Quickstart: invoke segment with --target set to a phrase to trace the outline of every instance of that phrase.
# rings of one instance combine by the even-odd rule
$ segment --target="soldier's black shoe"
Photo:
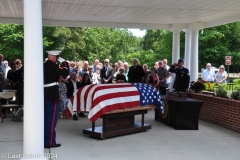
[[[53,148],[60,147],[62,145],[60,144],[54,144],[56,145],[48,146],[44,146],[44,148]]]
[[[73,120],[78,120],[78,118],[76,114],[73,115]]]
[[[80,112],[79,115],[79,117],[86,117],[86,115],[82,112]]]

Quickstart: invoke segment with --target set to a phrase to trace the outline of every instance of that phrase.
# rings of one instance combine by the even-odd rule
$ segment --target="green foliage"
[[[23,27],[22,25],[6,24],[0,24],[0,53],[4,55],[4,59],[6,59],[11,62],[12,61],[13,61],[17,58],[23,59]]]
[[[240,60],[239,62],[240,54],[239,46],[240,44],[240,22],[235,22],[233,23],[227,24],[205,29],[203,34],[199,34],[199,68],[205,68],[206,63],[210,62],[212,65],[217,67],[223,64],[225,64],[225,56],[232,56],[232,65],[229,67],[236,68],[240,65]]]
[[[143,50],[136,52],[128,54],[126,58],[127,58],[127,62],[130,64],[132,64],[132,60],[135,58],[138,58],[139,62],[140,65],[147,64],[148,64],[149,68],[152,66],[154,66],[154,65],[156,61],[156,56],[157,58],[156,54],[154,54],[152,50],[146,51],[141,51]]]
[[[205,90],[206,89],[206,85],[203,81],[199,80],[195,82],[193,80],[190,84],[190,89],[194,91]]]
[[[46,50],[54,50],[58,49],[62,51],[61,57],[70,60],[88,60],[91,64],[97,57],[101,62],[106,58],[110,59],[111,64],[120,60],[132,63],[132,59],[136,57],[140,60],[141,64],[147,63],[151,67],[156,61],[166,58],[171,65],[172,55],[172,32],[168,30],[146,30],[146,35],[142,38],[138,38],[132,35],[132,33],[126,29],[104,28],[87,28],[65,27],[51,27],[43,26],[43,52],[44,50],[43,58],[47,56]],[[240,65],[240,22],[233,23],[205,29],[203,34],[199,33],[199,68],[205,68],[206,63],[210,62],[214,66],[218,67],[225,62],[225,56],[229,55],[232,56],[232,64],[230,67],[230,71],[238,72],[238,68]],[[0,24],[0,53],[4,54],[4,59],[11,61],[18,58],[23,60],[23,25],[4,24]],[[180,57],[184,59],[185,36],[185,32],[180,32]]]
[[[239,92],[235,91],[233,93],[232,91],[231,98],[235,100],[240,100],[240,96]]]
[[[216,96],[224,98],[228,97],[227,96],[227,91],[223,88],[225,87],[221,85],[221,87],[220,85],[216,91]]]

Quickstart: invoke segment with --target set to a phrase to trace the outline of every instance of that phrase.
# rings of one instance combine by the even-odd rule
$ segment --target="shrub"
[[[227,92],[224,88],[224,86],[219,86],[219,87],[216,91],[216,96],[224,98],[228,97],[227,96]]]

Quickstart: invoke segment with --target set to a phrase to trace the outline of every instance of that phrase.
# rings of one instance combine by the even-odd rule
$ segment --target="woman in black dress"
[[[119,72],[116,77],[116,83],[126,83],[126,76],[124,74],[124,68],[120,67],[122,68],[119,68]]]
[[[88,72],[87,74],[86,72],[83,76],[83,81],[82,79],[81,87],[85,87],[84,86],[92,84],[90,80]]]
[[[11,62],[10,67],[12,68],[8,71],[7,78],[9,80],[10,84],[10,88],[12,89],[16,89],[17,87],[18,82],[19,84],[19,77],[16,71],[17,71],[16,68],[16,63],[15,62]]]

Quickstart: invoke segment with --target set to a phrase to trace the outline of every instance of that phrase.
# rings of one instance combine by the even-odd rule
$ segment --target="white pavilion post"
[[[184,29],[185,35],[185,46],[184,61],[184,67],[188,69],[189,69],[189,73],[190,71],[190,64],[191,60],[190,62],[191,58],[191,30],[189,29]]]
[[[191,60],[190,69],[191,67],[190,74],[190,81],[196,81],[198,78],[198,30],[192,30],[191,35]]]
[[[180,30],[178,29],[171,29],[171,30],[173,33],[172,48],[172,64],[175,63],[177,63],[179,59],[180,55]]]
[[[24,129],[23,154],[23,159],[46,159],[44,156],[44,100],[43,96],[44,92],[43,87],[43,54],[42,31],[42,0],[24,0]]]

